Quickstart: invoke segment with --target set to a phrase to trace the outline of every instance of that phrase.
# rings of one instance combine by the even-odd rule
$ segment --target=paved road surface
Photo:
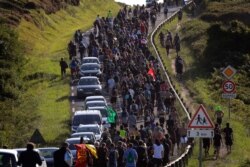
[[[80,99],[77,99],[76,94],[77,96],[76,87],[77,82],[74,83],[71,83],[71,91],[70,95],[71,103],[71,112],[74,113],[74,112],[79,110],[83,110],[84,104],[84,100]],[[169,10],[169,12],[167,16],[163,14],[163,9],[162,7],[161,13],[157,15],[157,19],[154,27],[153,28],[150,22],[149,24],[149,34],[153,31],[155,27],[161,23],[163,21],[169,17],[175,12],[181,8],[179,7],[170,7]],[[175,155],[171,157],[171,160],[173,160],[177,158],[178,156],[178,151],[176,147],[175,149],[174,154]],[[92,29],[84,33],[85,36],[85,40],[88,44],[88,35],[92,30]],[[137,125],[138,127],[145,122],[141,119],[138,119]],[[107,101],[108,103],[109,101],[109,97],[108,95],[104,90],[103,94]],[[118,115],[121,112],[120,107],[117,107],[116,110],[118,111]],[[120,106],[121,102],[120,103],[121,99],[122,98],[118,98],[118,106]],[[155,115],[157,114],[155,108]],[[78,58],[80,57],[78,52]],[[103,87],[104,89],[104,84]],[[157,118],[156,121],[158,120]]]
[[[71,102],[71,110],[73,113],[78,110],[81,110],[82,109],[84,105],[83,100],[77,99],[76,96],[76,84],[72,84],[71,87],[71,92],[70,96]],[[170,7],[169,10],[169,12],[167,16],[163,14],[163,8],[161,12],[157,17],[156,23],[154,28],[153,26],[152,28],[151,22],[149,25],[149,35],[153,30],[157,25],[158,25],[164,20],[169,17],[176,11],[180,9],[180,7]],[[88,34],[92,30],[90,30],[84,34],[86,35],[85,39],[87,43],[88,41],[87,33]],[[104,97],[108,99],[106,100],[109,101],[109,97],[107,96]]]

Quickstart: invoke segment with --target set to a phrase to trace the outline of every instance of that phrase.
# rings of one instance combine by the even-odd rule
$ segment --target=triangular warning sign
[[[43,137],[38,129],[36,129],[31,137],[30,142],[32,142],[36,144],[45,144],[46,143]]]
[[[188,125],[188,128],[197,128],[201,129],[214,128],[214,126],[204,107],[203,105],[200,105],[198,109],[192,118]]]

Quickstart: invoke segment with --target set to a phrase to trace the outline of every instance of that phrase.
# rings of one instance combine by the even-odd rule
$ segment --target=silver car
[[[86,64],[82,64],[80,68],[80,73],[79,71],[80,76],[94,76],[101,77],[102,74],[101,67],[99,64],[95,63],[84,63]]]
[[[98,78],[94,76],[90,76],[86,77],[81,77],[78,83],[77,88],[77,97],[80,98],[84,98],[88,96],[99,95],[103,94],[102,93],[102,86]]]

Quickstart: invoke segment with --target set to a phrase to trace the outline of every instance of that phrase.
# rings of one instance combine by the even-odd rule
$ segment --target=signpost
[[[231,93],[235,91],[235,83],[232,81],[228,80],[224,82],[222,86],[223,92],[226,93]]]
[[[203,105],[200,105],[197,111],[196,111],[188,125],[187,136],[189,138],[199,138],[199,167],[202,167],[202,138],[210,138],[214,137],[214,126],[212,122]]]
[[[235,83],[231,80],[230,80],[236,73],[236,68],[235,70],[232,66],[228,65],[222,72],[222,73],[228,80],[227,79],[224,83],[223,81],[222,88],[223,92],[222,97],[223,98],[229,99],[228,106],[229,116],[229,120],[230,118],[230,110],[231,100],[232,98],[236,98],[236,90],[235,92],[236,87]]]

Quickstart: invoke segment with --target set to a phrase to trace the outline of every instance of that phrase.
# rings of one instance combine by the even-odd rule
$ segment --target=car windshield
[[[80,79],[79,81],[79,85],[98,85],[99,83],[97,78],[83,78],[85,79]]]
[[[83,59],[83,63],[98,63],[99,64],[98,60],[96,59]]]
[[[107,105],[103,102],[96,102],[92,103],[86,103],[86,106],[87,108],[92,107],[104,107]]]
[[[53,158],[53,153],[58,149],[39,149],[41,154],[44,158]]]
[[[5,167],[10,166],[16,166],[16,160],[14,155],[13,154],[5,153],[0,152],[0,166],[7,166]]]
[[[88,99],[87,98],[86,103],[90,101],[103,101],[104,103],[104,98],[95,98],[91,99],[92,98]]]
[[[93,135],[91,134],[79,134],[75,133],[77,134],[72,134],[71,137],[75,137],[73,138],[80,137],[78,138],[83,137],[84,140],[88,140],[86,139],[90,140],[94,140]]]
[[[78,127],[77,132],[93,132],[94,134],[98,134],[99,136],[100,132],[100,129],[96,126],[94,127]]]
[[[101,124],[101,119],[99,115],[76,115],[78,116],[74,116],[73,122],[73,126],[79,126],[81,124]]]
[[[81,71],[92,70],[99,70],[100,68],[101,67],[97,64],[85,64],[81,66]]]

